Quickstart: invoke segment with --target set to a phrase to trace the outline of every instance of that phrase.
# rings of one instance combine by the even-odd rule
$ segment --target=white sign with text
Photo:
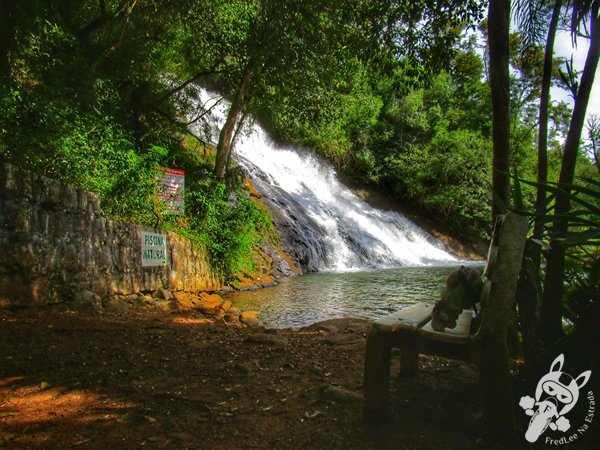
[[[154,233],[142,231],[141,236],[142,267],[157,266],[167,266],[167,236],[164,234]]]

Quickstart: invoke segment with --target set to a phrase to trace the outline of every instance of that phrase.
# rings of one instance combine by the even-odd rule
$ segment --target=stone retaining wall
[[[160,288],[185,292],[213,291],[222,287],[219,279],[211,269],[204,255],[192,247],[190,241],[174,233],[167,233],[170,265],[161,267],[141,267],[141,231],[160,232],[135,225],[102,218],[98,198],[91,193],[76,189],[58,181],[23,170],[8,164],[0,164],[0,307],[52,304],[72,300],[78,292],[91,291],[100,297],[154,291]]]

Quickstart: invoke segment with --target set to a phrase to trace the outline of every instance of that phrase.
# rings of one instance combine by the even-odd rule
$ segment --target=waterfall
[[[276,227],[282,236],[284,249],[297,258],[305,271],[346,271],[407,266],[446,265],[456,262],[455,258],[441,249],[438,241],[404,216],[396,212],[375,209],[361,199],[339,181],[331,164],[306,149],[284,148],[274,144],[262,127],[254,123],[237,137],[233,150],[235,159],[245,170],[256,187],[263,195],[263,199],[272,213]],[[203,117],[204,123],[194,125],[194,132],[203,133],[211,143],[217,142],[220,128],[224,122],[229,105],[220,95],[200,89],[197,95],[204,109],[213,108]]]

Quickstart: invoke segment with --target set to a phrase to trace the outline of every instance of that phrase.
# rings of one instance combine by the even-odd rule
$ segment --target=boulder
[[[96,294],[88,290],[83,290],[76,292],[73,298],[73,306],[78,309],[80,309],[98,312],[102,311],[103,306],[101,298]]]
[[[241,317],[240,318],[241,322],[247,325],[252,327],[259,326],[260,324],[258,318],[258,312],[254,311],[245,311],[241,313]]]
[[[153,293],[153,297],[156,298],[164,300],[169,301],[173,300],[174,296],[172,292],[170,290],[163,288],[159,288]]]
[[[181,291],[177,291],[172,293],[175,301],[180,308],[185,309],[190,309],[194,308],[198,300],[197,296],[188,292]]]
[[[224,318],[226,322],[230,324],[233,323],[239,323],[241,313],[238,308],[234,308],[232,307],[225,312],[225,314]]]
[[[229,300],[224,300],[220,307],[222,310],[227,311],[231,308],[232,304],[233,303]]]
[[[137,294],[138,293],[133,293],[126,296],[126,300],[131,303],[137,303],[141,301],[143,301],[143,297]]]
[[[269,275],[262,275],[257,278],[256,283],[258,286],[263,287],[268,287],[272,286],[277,285],[277,281],[276,280],[273,276]]]
[[[340,318],[335,318],[317,322],[305,327],[301,328],[300,331],[324,331],[330,333],[342,333],[348,330],[351,330],[355,332],[368,331],[372,323],[370,319],[354,317],[344,317]]]
[[[207,315],[214,316],[218,316],[220,307],[224,300],[217,294],[211,294],[201,293],[199,300],[193,308],[198,310]]]

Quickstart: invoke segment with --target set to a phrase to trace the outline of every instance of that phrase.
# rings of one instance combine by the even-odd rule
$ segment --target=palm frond
[[[522,51],[525,52],[535,46],[541,45],[545,42],[547,27],[548,9],[546,4],[550,3],[546,0],[515,0],[512,5],[512,13],[518,27],[521,32],[521,36],[523,41],[523,47]]]

